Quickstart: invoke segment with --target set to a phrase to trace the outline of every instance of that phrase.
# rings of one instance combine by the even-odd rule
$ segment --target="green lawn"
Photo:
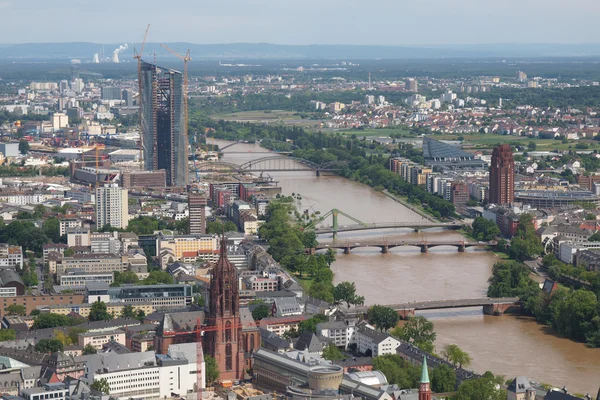
[[[267,123],[280,123],[288,125],[307,126],[315,126],[321,122],[317,120],[303,119],[296,112],[279,110],[273,110],[271,111],[245,111],[227,114],[213,115],[212,118],[218,120],[222,119],[227,121],[240,122]]]
[[[308,291],[314,281],[313,278],[308,277],[304,276],[300,277],[300,276],[295,275],[295,278],[300,285],[302,286],[305,291]]]

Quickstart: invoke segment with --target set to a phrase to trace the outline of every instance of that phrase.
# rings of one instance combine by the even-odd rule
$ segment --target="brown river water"
[[[438,352],[447,344],[456,344],[471,355],[473,360],[471,368],[480,373],[490,370],[495,374],[505,375],[507,379],[520,375],[559,387],[566,385],[571,392],[597,393],[600,383],[600,349],[588,349],[585,345],[555,336],[548,327],[538,324],[530,318],[515,315],[493,316],[483,315],[480,308],[468,308],[457,310],[428,311],[420,313],[433,321],[437,334],[436,347]],[[340,253],[332,266],[336,281],[355,281],[358,294],[365,296],[367,304],[387,304],[416,301],[485,297],[492,266],[497,259],[492,252],[475,249],[460,253],[453,247],[436,247],[423,254],[415,247],[403,247],[390,250],[389,254],[382,254],[378,248],[357,248],[348,255]],[[323,213],[336,208],[364,222],[410,222],[420,220],[420,216],[397,202],[365,185],[334,176],[317,176],[310,172],[269,172],[282,188],[282,193],[288,195],[295,193],[301,195],[300,208]],[[397,240],[458,241],[464,238],[456,232],[433,229],[417,233],[409,229],[395,229],[340,233],[337,241],[375,241],[385,238],[390,241]],[[223,161],[241,163],[267,156],[259,145],[238,144],[225,150]],[[332,238],[331,234],[318,236],[321,243],[331,243]],[[340,216],[340,225],[355,223]],[[229,142],[212,140],[222,146]]]

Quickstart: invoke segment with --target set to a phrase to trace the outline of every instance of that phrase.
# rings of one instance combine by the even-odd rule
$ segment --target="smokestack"
[[[128,45],[127,44],[123,44],[113,51],[112,62],[117,63],[119,63],[119,53],[127,49],[128,47]]]

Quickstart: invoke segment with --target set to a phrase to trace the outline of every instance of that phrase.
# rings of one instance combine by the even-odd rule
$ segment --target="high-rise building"
[[[517,71],[517,80],[522,83],[527,81],[527,74],[522,71]]]
[[[504,144],[493,149],[491,161],[489,197],[489,203],[496,204],[509,204],[513,202],[514,196],[514,161],[511,148],[509,144]]]
[[[418,81],[414,79],[410,78],[408,79],[407,79],[405,87],[407,91],[416,92],[418,92]]]
[[[428,372],[427,359],[424,355],[422,366],[422,372],[419,387],[418,400],[432,400],[432,395],[430,386],[430,382]]]
[[[459,182],[454,182],[451,186],[451,200],[455,207],[465,205],[470,199],[469,189],[465,183]]]
[[[188,195],[189,226],[189,234],[206,234],[206,221],[205,208],[207,204],[207,199],[205,195],[199,193],[193,192],[189,192]]]
[[[205,352],[215,358],[220,374],[220,381],[235,381],[243,378],[245,365],[244,340],[240,318],[238,277],[236,268],[227,258],[227,241],[223,236],[220,246],[220,257],[212,271],[209,293],[209,307],[207,320],[209,328],[206,333],[207,339]]]
[[[188,179],[188,162],[187,149],[188,145],[187,130],[185,118],[185,104],[183,96],[183,77],[181,72],[164,68],[142,61],[141,66],[141,91],[140,96],[141,108],[142,146],[144,169],[150,171],[162,169],[166,170],[166,180],[167,186],[186,186]]]
[[[96,224],[98,228],[100,228],[107,224],[108,224],[116,228],[127,229],[129,217],[128,208],[128,190],[121,188],[116,184],[106,184],[103,186],[96,188]]]
[[[133,93],[132,91],[128,89],[124,89],[122,92],[122,100],[124,100],[125,104],[125,106],[129,107],[133,106]]]
[[[102,87],[101,90],[101,99],[104,100],[120,100],[121,98],[121,89],[118,87]]]

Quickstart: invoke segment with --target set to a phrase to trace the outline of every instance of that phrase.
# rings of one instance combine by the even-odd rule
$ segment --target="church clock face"
[[[420,385],[420,391],[424,391],[425,392],[429,390],[428,385],[428,384],[423,383],[421,384]]]

